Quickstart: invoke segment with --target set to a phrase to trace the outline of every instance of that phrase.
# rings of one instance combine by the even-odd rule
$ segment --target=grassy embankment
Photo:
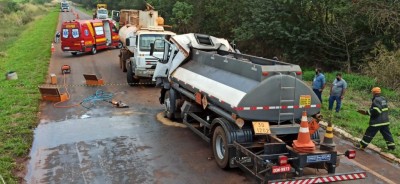
[[[12,23],[7,23],[8,26],[2,26],[0,37],[2,38],[0,42],[2,53],[0,56],[0,74],[4,77],[0,79],[0,169],[0,173],[7,183],[15,183],[22,181],[17,177],[18,173],[23,173],[24,163],[23,162],[29,153],[33,138],[33,129],[37,126],[38,118],[37,114],[39,109],[40,95],[37,86],[44,83],[47,75],[49,62],[51,54],[50,47],[58,20],[59,8],[51,7],[43,7],[35,14],[35,18],[31,23],[19,25],[17,29]],[[19,80],[5,80],[4,74],[9,71],[16,71],[18,75]],[[14,18],[18,19],[18,15],[16,14]],[[5,23],[4,18],[0,23]]]
[[[343,79],[345,79],[348,84],[348,89],[342,102],[341,112],[337,113],[328,110],[328,102],[330,85],[335,78],[336,73],[325,73],[327,84],[326,88],[323,93],[323,106],[321,112],[324,116],[324,120],[332,122],[336,126],[340,126],[356,137],[362,138],[365,131],[368,126],[369,116],[362,115],[357,112],[358,109],[366,110],[370,107],[372,95],[371,95],[370,91],[372,87],[379,86],[382,88],[382,94],[389,102],[390,123],[391,122],[390,128],[396,143],[396,149],[393,151],[388,151],[385,141],[379,131],[372,142],[374,144],[388,152],[400,157],[400,140],[399,142],[400,134],[400,95],[395,91],[384,88],[377,83],[372,79],[368,77],[351,74],[343,74]],[[312,81],[314,75],[314,71],[304,71],[304,81]],[[334,104],[334,109],[336,104]]]
[[[84,13],[86,13],[88,15],[93,15],[93,11],[94,13],[95,9],[87,9],[81,5],[79,4],[77,4],[74,6]]]

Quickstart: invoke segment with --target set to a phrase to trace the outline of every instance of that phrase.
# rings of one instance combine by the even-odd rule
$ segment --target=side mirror
[[[128,38],[126,38],[126,46],[130,46],[130,39]]]
[[[154,43],[150,43],[150,56],[153,56],[154,50]]]

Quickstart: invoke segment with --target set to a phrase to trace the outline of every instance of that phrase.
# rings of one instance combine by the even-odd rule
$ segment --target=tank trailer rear
[[[151,56],[155,46],[164,48],[163,57],[158,59],[153,78],[158,86],[162,88],[159,100],[165,107],[165,116],[170,119],[182,119],[184,124],[203,139],[212,144],[212,149],[217,165],[222,168],[229,168],[238,167],[256,177],[260,182],[269,183],[291,182],[296,183],[318,183],[362,179],[366,177],[365,171],[339,174],[335,172],[341,155],[345,155],[349,158],[355,158],[355,150],[350,150],[343,154],[336,151],[334,143],[327,139],[320,146],[318,134],[310,136],[309,128],[309,122],[319,122],[316,118],[320,110],[320,101],[310,88],[302,80],[302,69],[297,65],[283,62],[239,53],[225,39],[199,34],[185,34],[173,36],[168,40],[157,40],[151,45],[150,54]],[[328,174],[320,175],[309,175],[303,170],[307,167],[325,169]]]

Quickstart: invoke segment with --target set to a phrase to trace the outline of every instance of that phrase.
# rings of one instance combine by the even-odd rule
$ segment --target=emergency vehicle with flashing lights
[[[122,44],[119,39],[118,30],[112,20],[96,20],[79,20],[67,21],[62,23],[61,32],[61,47],[62,51],[67,52],[71,52],[72,55],[76,55],[79,51],[83,53],[89,52],[93,55],[97,53],[97,50],[107,49],[113,47],[117,48],[121,48]]]

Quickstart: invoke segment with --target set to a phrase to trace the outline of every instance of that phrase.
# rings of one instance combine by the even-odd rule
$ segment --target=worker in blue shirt
[[[336,112],[339,112],[342,105],[342,101],[347,88],[347,84],[345,80],[342,78],[342,74],[341,73],[337,73],[336,78],[333,82],[330,90],[329,105],[328,109],[331,110],[333,109],[333,105],[336,100],[336,109],[335,107]]]
[[[312,87],[314,92],[317,96],[321,102],[322,105],[322,93],[325,87],[326,82],[325,77],[321,72],[321,69],[319,68],[318,67],[315,71],[315,76],[313,80]]]

